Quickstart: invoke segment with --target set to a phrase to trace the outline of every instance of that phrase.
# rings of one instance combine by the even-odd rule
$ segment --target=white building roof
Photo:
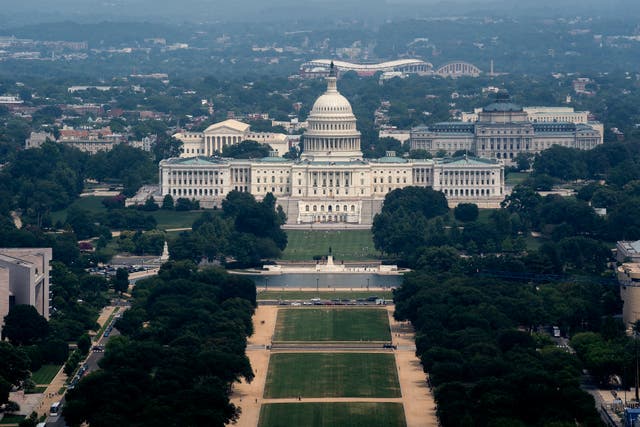
[[[239,132],[245,132],[249,129],[250,125],[233,119],[227,119],[229,120],[222,121],[209,126],[204,132],[206,133],[222,128],[226,127],[235,130]]]
[[[401,59],[397,60],[388,61],[377,63],[361,64],[338,60],[334,60],[333,62],[336,67],[341,70],[350,70],[363,72],[368,71],[372,72],[379,71],[385,71],[392,70],[398,67],[414,65],[426,65],[431,66],[431,64],[418,59]],[[318,59],[309,61],[309,64],[313,66],[318,66],[329,67],[332,61],[331,59]]]

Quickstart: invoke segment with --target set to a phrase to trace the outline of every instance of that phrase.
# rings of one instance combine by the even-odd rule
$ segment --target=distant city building
[[[304,77],[326,77],[329,73],[332,62],[339,72],[355,71],[358,75],[365,76],[370,76],[379,71],[384,72],[398,72],[412,74],[422,74],[426,75],[432,73],[433,64],[417,59],[404,59],[375,63],[355,63],[344,61],[333,61],[330,59],[316,59],[302,64],[300,68],[300,74]]]
[[[173,137],[183,142],[183,152],[180,157],[212,156],[221,154],[224,146],[234,145],[246,140],[252,140],[264,144],[268,144],[280,157],[289,151],[289,144],[287,135],[279,133],[267,132],[251,132],[250,125],[233,119],[229,119],[222,122],[216,123],[210,126],[202,132],[182,132],[174,134]]]
[[[572,81],[572,85],[574,92],[578,94],[591,95],[595,95],[595,92],[587,89],[587,86],[595,83],[589,78],[577,78]]]
[[[384,81],[389,80],[396,78],[400,78],[403,79],[408,77],[408,74],[403,72],[397,71],[390,71],[386,72],[383,72],[380,76],[378,81],[382,84]]]
[[[144,137],[139,141],[130,141],[129,143],[132,147],[140,149],[144,151],[150,152],[157,139],[156,135],[153,135],[148,137]]]
[[[14,96],[9,95],[5,96],[0,96],[0,105],[7,105],[7,104],[11,105],[22,104],[23,102],[18,96]]]
[[[30,305],[35,307],[39,314],[49,320],[49,282],[50,268],[49,264],[52,258],[52,248],[0,248],[0,330],[3,326],[4,318],[12,307],[19,304]]]
[[[286,131],[290,133],[298,131],[302,129],[306,129],[308,125],[307,121],[300,122],[297,118],[295,118],[288,121],[282,121],[272,120],[271,123],[272,126],[282,126]],[[291,140],[291,137],[288,138]]]
[[[303,63],[300,67],[299,73],[302,77],[309,78],[316,78],[328,76],[332,62],[340,73],[344,72],[353,71],[362,76],[371,76],[378,72],[382,72],[381,81],[396,77],[404,77],[409,74],[428,75],[434,75],[453,78],[465,76],[474,77],[478,77],[482,72],[479,68],[470,63],[462,61],[455,61],[447,63],[434,70],[433,66],[431,63],[418,59],[403,59],[374,63],[359,63],[327,59],[317,59]]]
[[[640,241],[618,241],[616,244],[616,260],[621,263],[631,262],[640,264]]]
[[[114,88],[110,86],[72,86],[68,88],[68,92],[70,93],[74,93],[80,91],[84,91],[88,90],[93,89],[100,91],[108,91]]]
[[[533,123],[565,123],[582,124],[587,125],[598,131],[600,135],[600,144],[603,143],[604,128],[602,123],[590,120],[590,111],[575,111],[573,107],[547,106],[525,106],[522,110],[527,113],[529,121]],[[476,108],[473,113],[463,112],[460,119],[464,122],[472,123],[478,121],[478,115],[484,108]]]
[[[616,245],[616,258],[617,262],[622,264],[617,268],[617,276],[620,287],[620,295],[623,302],[623,321],[627,328],[631,328],[634,323],[640,319],[640,241],[618,241]]]
[[[25,141],[25,149],[35,148],[39,147],[48,140],[55,141],[55,137],[51,134],[47,132],[31,132],[29,137]]]
[[[398,140],[403,144],[410,140],[411,134],[409,130],[384,129],[379,130],[379,138],[394,138]]]
[[[25,141],[25,148],[27,149],[40,147],[46,140],[66,145],[91,154],[95,154],[101,151],[109,151],[119,144],[124,143],[128,144],[133,147],[141,149],[145,151],[150,151],[156,140],[156,136],[152,135],[141,140],[128,142],[126,136],[112,132],[109,127],[98,129],[71,129],[67,128],[60,130],[60,137],[56,140],[53,134],[46,132],[31,132],[29,137]]]
[[[126,138],[120,134],[113,133],[109,127],[87,130],[83,129],[79,130],[75,129],[64,128],[60,131],[60,135],[57,142],[79,149],[80,151],[87,152],[91,154],[95,154],[100,151],[109,151],[122,142],[126,142]]]
[[[555,115],[565,115],[569,118],[569,112],[542,111],[540,107],[530,107],[529,113],[520,106],[512,103],[507,91],[500,91],[496,96],[496,101],[478,111],[476,121],[450,122],[437,123],[433,125],[417,127],[411,130],[411,149],[422,149],[434,154],[441,152],[450,154],[461,150],[483,157],[500,159],[509,164],[520,153],[537,153],[554,145],[583,149],[591,149],[603,143],[600,124],[578,123],[562,121],[545,121]],[[466,115],[466,120],[471,120],[476,116]],[[532,122],[532,117],[542,120],[541,122]],[[582,117],[580,112],[577,117]]]
[[[210,156],[222,146],[240,141],[249,126],[238,122],[225,125],[191,136],[183,134],[189,157],[167,159],[160,162],[160,185],[154,197],[159,204],[165,195],[199,200],[201,206],[209,208],[220,205],[230,191],[249,192],[259,200],[271,192],[287,215],[288,225],[311,227],[315,224],[322,224],[326,227],[371,226],[375,213],[379,213],[386,194],[394,190],[412,186],[429,187],[443,192],[451,207],[461,203],[474,203],[481,207],[497,207],[504,198],[504,165],[493,159],[483,159],[464,156],[453,159],[422,160],[398,158],[393,151],[378,159],[364,159],[360,146],[360,136],[350,102],[337,91],[335,70],[331,70],[327,82],[327,91],[316,100],[308,117],[308,126],[304,138],[304,149],[299,160],[291,160],[275,156],[252,160],[237,160]],[[226,132],[226,139],[218,140],[218,132]]]

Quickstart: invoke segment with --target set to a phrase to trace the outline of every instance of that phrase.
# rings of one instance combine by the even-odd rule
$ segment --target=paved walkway
[[[415,355],[414,335],[411,326],[404,322],[396,322],[393,318],[394,306],[387,306],[393,343],[399,347],[394,351],[402,398],[301,398],[263,399],[270,354],[266,347],[272,341],[279,306],[258,306],[254,318],[254,335],[248,339],[247,355],[254,371],[255,379],[250,385],[244,381],[235,385],[230,401],[240,407],[242,411],[236,426],[241,427],[257,427],[261,405],[270,403],[327,402],[384,402],[403,403],[407,427],[425,427],[438,426],[433,397],[426,383],[426,378],[419,360]],[[296,352],[306,351],[302,349]]]
[[[415,354],[414,330],[408,322],[398,322],[393,317],[394,307],[387,307],[388,312],[393,344],[397,345],[398,350],[394,351],[403,401],[407,427],[424,427],[439,426],[435,410],[435,402],[432,394],[427,384],[427,377],[418,358]]]
[[[248,348],[246,352],[251,364],[255,377],[251,383],[242,382],[234,385],[234,390],[231,398],[231,402],[242,409],[242,413],[235,427],[256,427],[258,422],[267,373],[270,355],[270,351],[266,349],[266,345],[270,345],[274,333],[278,306],[258,306],[253,318],[254,330],[254,335],[248,339]]]
[[[334,397],[314,398],[310,398],[271,398],[262,400],[262,404],[279,403],[322,403],[327,402],[336,403],[340,403],[344,402],[349,403],[403,403],[403,398],[373,398],[369,397],[365,398],[345,397]]]

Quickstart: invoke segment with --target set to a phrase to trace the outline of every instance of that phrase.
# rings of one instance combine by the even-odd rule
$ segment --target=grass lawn
[[[275,353],[271,355],[266,381],[264,398],[314,397],[377,397],[390,398],[401,397],[394,355],[385,353]]]
[[[349,308],[344,309],[332,308],[306,308],[279,309],[277,319],[274,336],[274,341],[391,341],[388,319],[388,315],[386,309],[371,309]]]
[[[25,391],[25,394],[38,394],[46,392],[47,386],[38,386],[33,389],[34,390],[29,391]]]
[[[36,371],[32,373],[32,381],[36,384],[50,384],[53,379],[62,366],[60,365],[42,365],[42,367]]]
[[[162,229],[187,228],[191,228],[193,222],[205,211],[178,211],[160,210],[152,212],[147,212],[157,220],[157,228]]]
[[[288,244],[281,258],[287,260],[312,260],[314,256],[319,255],[321,256],[328,255],[330,246],[335,260],[369,260],[379,258],[380,254],[374,247],[372,238],[372,234],[370,230],[345,230],[337,231],[315,230],[287,230]]]
[[[23,415],[5,415],[0,421],[0,425],[11,424],[18,424],[27,417]]]
[[[347,427],[405,427],[406,423],[402,404],[394,403],[291,403],[289,404],[270,404],[262,405],[259,420],[258,427],[287,427],[294,426],[317,427],[332,427],[336,426]]]
[[[98,196],[89,196],[85,197],[81,197],[77,199],[66,209],[54,212],[51,213],[52,223],[55,224],[59,219],[62,223],[66,220],[68,208],[75,207],[85,210],[89,211],[92,213],[97,213],[106,212],[107,210],[102,203],[104,197]]]
[[[158,229],[190,228],[195,220],[201,215],[203,211],[177,211],[160,210],[152,212],[142,212],[151,215],[156,219]],[[50,213],[54,224],[59,220],[63,223],[66,219],[68,209],[72,207],[77,207],[89,211],[93,214],[107,212],[107,210],[102,204],[102,200],[106,197],[98,196],[88,196],[86,197],[81,197],[76,200],[67,208],[63,210]]]
[[[390,291],[324,291],[316,292],[315,290],[305,291],[290,291],[285,288],[285,290],[271,291],[259,291],[257,295],[257,300],[277,300],[281,299],[286,300],[307,300],[313,298],[319,298],[328,300],[335,299],[351,299],[366,298],[372,296],[377,296],[389,300],[393,299],[393,293]]]
[[[528,178],[530,174],[527,172],[511,172],[509,173],[508,173],[505,179],[505,185],[511,187],[520,184]]]

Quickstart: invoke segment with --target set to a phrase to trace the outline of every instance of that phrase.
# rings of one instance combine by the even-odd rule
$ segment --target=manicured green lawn
[[[260,415],[259,427],[289,427],[294,426],[317,427],[405,427],[406,423],[402,403],[306,403],[272,404],[262,405]]]
[[[274,341],[391,341],[388,319],[388,315],[386,309],[363,309],[354,307],[348,308],[315,308],[301,307],[301,308],[279,309],[274,336]]]
[[[46,392],[47,386],[38,386],[33,389],[34,390],[29,391],[25,391],[25,394],[38,394]]]
[[[62,366],[59,365],[44,365],[39,369],[32,373],[32,381],[36,384],[49,384],[53,379]]]
[[[18,424],[27,417],[23,416],[25,415],[5,415],[0,421],[0,425],[11,424]]]
[[[158,210],[159,211],[149,212],[157,221],[157,228],[162,229],[191,228],[193,223],[205,211],[180,211]]]
[[[62,223],[66,220],[68,208],[75,207],[95,213],[106,212],[107,210],[102,203],[102,200],[106,197],[96,196],[88,196],[86,197],[81,197],[77,199],[67,208],[63,210],[50,213],[54,225],[59,219]]]
[[[195,220],[201,215],[203,211],[179,211],[160,210],[152,212],[144,212],[151,215],[156,219],[158,229],[190,228]],[[68,209],[72,207],[77,207],[89,211],[93,214],[107,212],[107,210],[101,202],[106,197],[98,196],[89,196],[87,197],[80,197],[71,204],[69,208],[59,211],[50,213],[54,224],[59,220],[63,223],[66,219]]]
[[[259,300],[276,300],[280,299],[287,300],[306,300],[317,297],[324,300],[341,299],[352,299],[367,298],[371,296],[375,296],[388,300],[392,300],[394,294],[390,291],[324,291],[316,292],[315,290],[309,291],[290,291],[285,288],[285,290],[270,291],[259,291],[257,298]]]
[[[275,353],[271,355],[266,381],[264,398],[317,397],[379,397],[388,398],[401,397],[396,368],[394,355],[386,353]]]
[[[521,183],[526,180],[529,176],[529,173],[525,172],[511,172],[509,173],[508,173],[505,179],[505,184],[508,186],[514,186]]]
[[[333,231],[287,230],[288,244],[281,258],[287,260],[312,260],[314,256],[327,256],[331,247],[333,256],[336,261],[345,260],[356,260],[377,259],[380,255],[373,245],[372,234],[370,230],[351,230]]]

